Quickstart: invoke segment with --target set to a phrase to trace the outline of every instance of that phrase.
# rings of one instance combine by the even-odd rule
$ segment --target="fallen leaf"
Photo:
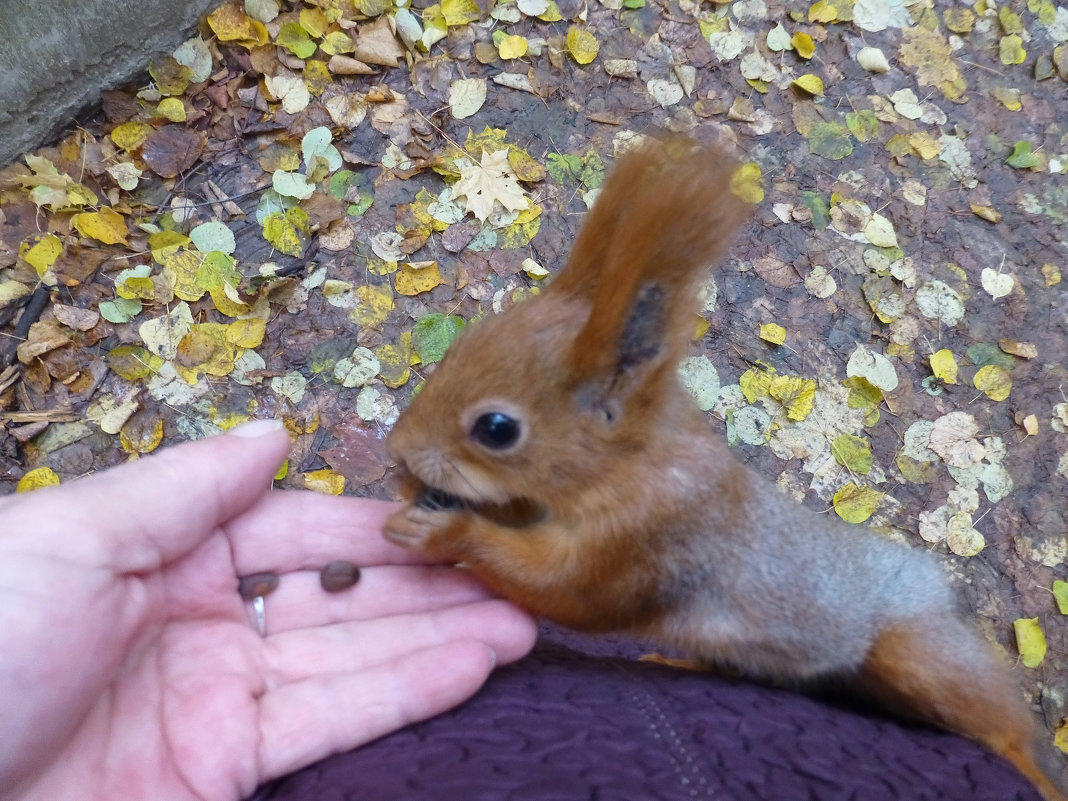
[[[1068,615],[1068,581],[1058,580],[1054,580],[1052,587],[1052,592],[1059,612],[1063,615]]]
[[[566,43],[568,51],[577,63],[584,65],[592,62],[596,57],[599,51],[599,44],[593,34],[587,30],[572,25],[567,32]]]
[[[973,385],[993,400],[998,401],[1003,401],[1009,396],[1012,385],[1011,375],[1005,368],[997,365],[986,365],[977,372],[973,379]]]
[[[786,333],[786,329],[779,325],[774,323],[760,325],[760,338],[774,345],[782,345],[785,341]]]
[[[1021,618],[1014,621],[1013,625],[1021,661],[1025,667],[1032,668],[1038,667],[1043,661],[1047,651],[1047,641],[1037,618]]]
[[[487,85],[485,79],[481,78],[456,79],[450,86],[448,102],[454,118],[459,119],[465,119],[475,114],[484,105],[487,95]]]
[[[976,439],[978,425],[973,416],[965,412],[951,412],[938,418],[932,423],[928,442],[928,447],[944,460],[948,466],[959,468],[967,468],[977,464],[986,456],[986,447]]]
[[[15,489],[16,493],[21,493],[28,492],[51,486],[58,486],[60,483],[60,479],[53,469],[47,466],[43,466],[28,471],[18,482]]]
[[[873,514],[883,497],[883,493],[868,487],[861,487],[851,482],[842,486],[833,496],[832,505],[840,518],[849,523],[860,523],[865,521]]]
[[[957,379],[958,367],[953,353],[947,349],[942,349],[933,354],[929,360],[932,371],[935,377],[948,384],[957,384]]]
[[[792,84],[807,93],[816,96],[824,96],[824,87],[822,79],[817,75],[809,73],[810,74],[804,74],[792,81]]]
[[[345,480],[344,476],[329,468],[303,473],[304,488],[311,491],[328,495],[341,495],[345,487]]]
[[[146,164],[158,175],[165,178],[173,178],[186,171],[197,161],[203,149],[205,140],[202,135],[183,126],[169,123],[153,133],[145,142],[142,149],[142,157]]]
[[[485,222],[493,211],[496,202],[509,211],[514,211],[527,207],[527,200],[510,166],[506,149],[491,153],[484,150],[480,163],[470,165],[461,170],[460,179],[452,187],[453,198],[465,197],[465,210],[475,215],[481,222]]]
[[[884,53],[878,48],[868,46],[863,48],[858,52],[856,57],[858,62],[865,70],[875,73],[884,73],[890,71],[890,66]]]

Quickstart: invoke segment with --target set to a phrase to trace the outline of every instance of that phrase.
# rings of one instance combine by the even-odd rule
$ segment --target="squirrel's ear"
[[[551,284],[548,293],[578,297],[591,309],[585,324],[569,350],[568,367],[571,380],[576,385],[591,381],[604,387],[614,385],[623,376],[652,373],[661,363],[678,361],[692,332],[697,290],[705,270],[722,256],[749,209],[730,191],[735,162],[714,147],[697,147],[687,139],[654,140],[624,156],[609,176],[579,236],[567,266]]]

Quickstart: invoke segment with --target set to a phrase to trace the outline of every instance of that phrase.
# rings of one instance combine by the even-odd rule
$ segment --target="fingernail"
[[[273,419],[260,419],[244,423],[226,432],[230,435],[245,438],[256,438],[268,435],[280,430],[284,427],[282,421]]]

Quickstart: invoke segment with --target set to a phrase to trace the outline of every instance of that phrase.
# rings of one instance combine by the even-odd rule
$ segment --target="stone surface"
[[[81,109],[97,101],[101,90],[121,84],[143,71],[152,56],[170,51],[189,35],[200,16],[218,5],[219,0],[58,0],[47,3],[33,3],[20,0],[0,0],[0,164],[5,164],[46,141],[66,126]]]

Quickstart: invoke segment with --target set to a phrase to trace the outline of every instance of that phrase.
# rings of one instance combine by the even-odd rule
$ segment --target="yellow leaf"
[[[268,40],[267,30],[263,23],[253,19],[244,13],[240,6],[233,4],[225,4],[207,16],[207,23],[220,41],[232,41],[244,47],[249,48],[266,44]]]
[[[395,277],[396,291],[402,295],[410,296],[426,292],[440,285],[443,281],[436,261],[427,261],[401,264]]]
[[[769,393],[772,379],[775,374],[775,370],[763,370],[758,367],[751,367],[739,379],[739,384],[744,396],[749,403],[754,403],[759,397],[771,397]]]
[[[762,185],[762,172],[760,166],[754,162],[748,162],[739,166],[731,176],[731,190],[737,197],[750,204],[759,204],[764,199],[764,191]]]
[[[199,323],[191,326],[188,332],[179,340],[175,362],[179,374],[191,384],[195,383],[201,372],[216,376],[224,376],[232,372],[237,354],[236,349],[228,340],[227,333],[228,325],[216,323]]]
[[[16,487],[16,493],[28,492],[50,486],[56,486],[60,484],[60,478],[51,467],[43,466],[34,469],[26,473],[19,481]]]
[[[191,301],[199,300],[204,294],[206,290],[196,282],[196,276],[203,260],[202,256],[194,251],[181,249],[174,251],[167,251],[161,250],[157,260],[163,266],[162,275],[172,284],[174,293],[180,300]]]
[[[168,97],[161,100],[157,108],[157,114],[173,122],[184,122],[187,116],[185,107],[181,99],[174,97]]]
[[[111,132],[110,136],[115,146],[128,152],[136,149],[141,146],[154,130],[149,124],[141,122],[127,122],[119,125]]]
[[[833,495],[832,504],[837,514],[845,521],[851,523],[861,523],[868,519],[874,512],[884,494],[869,487],[860,487],[851,482],[844,485]]]
[[[27,242],[22,243],[19,254],[25,261],[33,267],[39,277],[43,277],[47,271],[51,269],[63,249],[62,241],[57,237],[51,234],[46,234],[31,246],[27,247]]]
[[[774,376],[771,380],[768,392],[770,396],[781,403],[786,412],[789,419],[796,422],[806,419],[814,407],[816,385],[814,381],[796,376]]]
[[[1068,582],[1061,580],[1055,580],[1052,586],[1052,590],[1059,612],[1063,615],[1068,615]]]
[[[1003,87],[994,87],[990,93],[1010,111],[1018,111],[1022,109],[1021,94],[1019,89]]]
[[[807,60],[813,56],[814,52],[814,43],[810,35],[802,32],[797,32],[791,38],[791,43],[798,55]]]
[[[1014,621],[1013,625],[1022,663],[1029,668],[1034,668],[1041,664],[1044,659],[1047,648],[1046,639],[1037,618],[1026,619],[1022,618]]]
[[[132,454],[147,454],[155,450],[162,441],[163,433],[163,420],[158,416],[144,424],[138,421],[138,416],[134,416],[119,431],[120,443],[125,452]]]
[[[1027,53],[1023,46],[1022,38],[1016,34],[1013,34],[1002,37],[1000,41],[999,46],[999,58],[1002,64],[1007,65],[1022,64],[1026,59]]]
[[[323,51],[329,55],[336,55],[353,52],[355,49],[355,44],[349,35],[341,31],[335,31],[326,36],[320,46]]]
[[[974,214],[987,221],[993,223],[998,223],[1002,218],[1002,214],[993,207],[985,205],[980,205],[972,203],[970,208]]]
[[[820,0],[810,7],[808,17],[810,22],[828,23],[837,21],[838,14],[837,9],[834,5],[826,0]]]
[[[548,0],[548,8],[544,13],[537,15],[537,18],[545,22],[557,22],[563,19],[556,0]]]
[[[511,249],[525,247],[540,230],[542,209],[538,206],[534,205],[520,211],[514,223],[498,230],[498,247],[505,249]],[[532,278],[537,278],[537,275],[533,275],[528,271]]]
[[[943,19],[947,28],[956,33],[969,33],[973,28],[975,20],[975,16],[972,10],[968,8],[955,8],[947,9],[943,14]]]
[[[958,366],[955,360],[954,354],[949,349],[942,349],[933,354],[930,358],[930,366],[935,377],[948,384],[957,384],[957,379]]]
[[[255,348],[262,344],[266,328],[266,321],[259,318],[250,318],[235,321],[229,324],[227,332],[227,339],[236,346],[245,349]]]
[[[814,74],[809,73],[800,76],[792,82],[793,85],[812,95],[820,96],[824,96],[824,86],[821,78]]]
[[[913,149],[920,158],[924,160],[929,160],[938,156],[941,151],[941,144],[932,134],[927,131],[919,131],[909,135],[908,140]]]
[[[786,329],[778,324],[772,323],[760,325],[760,338],[774,345],[783,345],[786,335]]]
[[[973,385],[995,401],[1003,401],[1009,396],[1012,385],[1012,380],[1009,371],[998,365],[989,364],[983,367],[977,372],[973,379]]]
[[[407,382],[411,373],[410,368],[412,353],[411,348],[386,343],[374,349],[374,354],[378,358],[380,365],[379,375],[388,388],[396,389]]]
[[[305,488],[318,493],[330,495],[341,495],[345,486],[345,477],[331,469],[327,468],[309,472],[303,474]]]
[[[514,59],[523,57],[527,53],[528,45],[527,41],[524,36],[516,35],[504,36],[498,47],[501,58],[506,59]]]
[[[1055,731],[1053,743],[1055,747],[1065,754],[1068,754],[1068,719],[1065,719]]]
[[[599,44],[594,35],[587,30],[572,25],[568,31],[566,41],[567,48],[572,57],[580,64],[589,64],[595,59],[599,51]]]
[[[482,18],[483,12],[475,0],[441,0],[441,10],[446,23],[449,27],[462,25],[477,21]]]
[[[364,327],[375,328],[385,321],[389,313],[393,308],[393,294],[389,286],[365,285],[355,288],[354,293],[358,300],[358,304],[350,315],[353,321]]]
[[[97,240],[107,244],[126,244],[128,231],[124,217],[110,208],[106,207],[97,212],[88,212],[75,215],[72,220],[74,227],[83,235]]]

